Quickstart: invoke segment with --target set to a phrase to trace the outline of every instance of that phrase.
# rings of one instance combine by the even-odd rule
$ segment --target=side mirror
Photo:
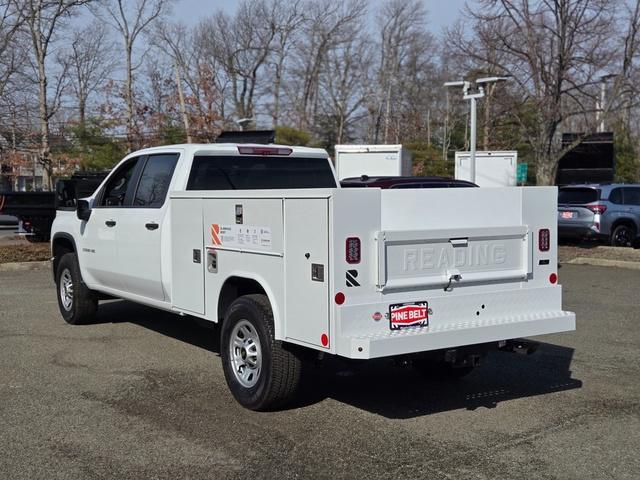
[[[77,218],[81,220],[88,221],[91,215],[91,208],[89,202],[86,200],[77,200],[77,208],[76,210]]]

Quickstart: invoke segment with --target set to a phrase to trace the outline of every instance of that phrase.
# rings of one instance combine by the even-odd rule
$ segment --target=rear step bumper
[[[506,340],[575,330],[575,316],[574,312],[557,311],[516,316],[498,319],[491,319],[445,325],[438,327],[410,328],[402,330],[349,338],[348,347],[349,351],[339,353],[350,358],[361,359],[366,359],[398,355]]]

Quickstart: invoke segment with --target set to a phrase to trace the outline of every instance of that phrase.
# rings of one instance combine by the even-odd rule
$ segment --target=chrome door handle
[[[105,220],[105,225],[109,227],[112,227],[116,225],[116,221],[112,220],[107,220],[106,222]]]
[[[145,226],[148,230],[154,230],[158,229],[159,225],[158,224],[154,222],[149,222],[151,223],[146,223]]]

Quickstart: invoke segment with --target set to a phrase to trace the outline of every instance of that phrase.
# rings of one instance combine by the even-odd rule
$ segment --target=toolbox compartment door
[[[328,244],[329,226],[327,198],[286,198],[285,203],[285,290],[285,334],[286,338],[326,348],[331,346],[322,344],[322,338],[329,339],[329,282],[330,278]]]
[[[511,227],[469,228],[438,230],[398,231],[379,231],[376,237],[378,248],[378,264],[377,287],[380,291],[417,288],[454,288],[459,285],[513,281],[524,281],[532,271],[532,243],[527,226],[515,226]]]

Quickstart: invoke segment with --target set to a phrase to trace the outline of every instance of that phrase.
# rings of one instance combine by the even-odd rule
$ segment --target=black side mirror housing
[[[91,215],[91,208],[89,202],[86,200],[77,200],[77,208],[76,210],[77,218],[81,220],[88,221]]]

